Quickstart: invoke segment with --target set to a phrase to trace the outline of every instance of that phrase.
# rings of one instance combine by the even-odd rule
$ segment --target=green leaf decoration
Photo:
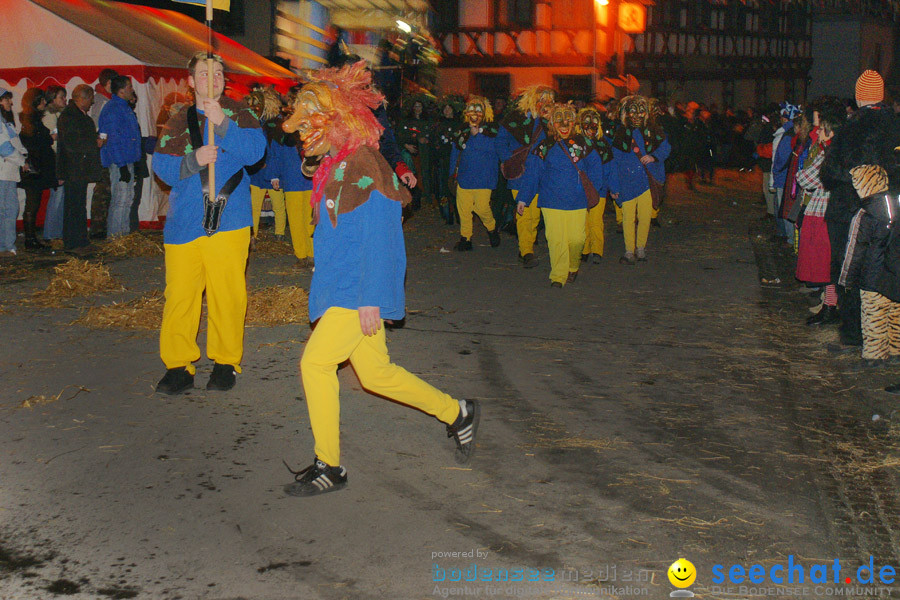
[[[185,154],[187,154],[193,152],[193,148],[192,144],[188,143],[187,143],[185,147]]]
[[[525,135],[524,137],[524,141],[526,144],[530,144],[530,137],[529,135]]]
[[[159,138],[159,147],[164,148],[169,140],[173,137],[167,134],[165,134]]]
[[[342,182],[344,179],[344,169],[342,168],[336,168],[334,172],[334,181]]]
[[[509,126],[515,128],[513,127],[517,127],[517,124],[515,122],[511,122],[510,121]]]
[[[399,180],[396,174],[397,173],[392,173],[392,177],[393,185],[395,190],[399,190]]]
[[[367,176],[363,176],[354,184],[361,189],[365,189],[371,185],[374,181],[373,179]]]
[[[226,116],[230,117],[234,115],[234,113],[232,110],[227,108],[222,108],[223,112]]]

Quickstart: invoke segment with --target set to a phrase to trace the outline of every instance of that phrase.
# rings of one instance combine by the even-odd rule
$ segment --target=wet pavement
[[[312,440],[296,366],[310,329],[304,325],[247,328],[243,372],[232,392],[194,391],[176,399],[153,394],[162,371],[155,332],[92,330],[71,323],[88,307],[133,298],[163,286],[161,256],[106,261],[126,291],[73,300],[63,309],[25,304],[28,294],[47,285],[51,270],[0,266],[0,323],[5,339],[0,365],[0,598],[335,599],[477,597],[585,598],[670,597],[666,569],[681,555],[697,566],[697,598],[865,596],[900,594],[879,583],[862,583],[856,568],[864,564],[900,566],[897,466],[900,462],[900,426],[896,400],[880,390],[900,377],[900,368],[867,372],[858,357],[829,355],[824,346],[838,337],[833,327],[813,331],[804,325],[811,302],[791,276],[792,254],[769,240],[771,225],[762,216],[758,173],[721,172],[715,185],[688,194],[678,177],[648,246],[649,261],[631,267],[617,263],[624,246],[607,214],[607,250],[601,264],[585,264],[574,285],[550,289],[545,242],[536,249],[542,264],[522,270],[512,237],[493,250],[478,225],[473,253],[448,252],[458,235],[426,209],[408,222],[407,320],[387,336],[394,361],[457,397],[479,398],[484,408],[476,455],[466,468],[457,467],[443,425],[426,415],[364,393],[350,368],[342,368],[342,459],[350,475],[346,490],[310,499],[287,498],[280,488],[292,478],[281,462],[304,467],[312,459]],[[255,252],[248,268],[250,285],[309,285],[310,271],[294,267],[290,255]],[[768,574],[761,583],[727,581],[732,565],[788,566],[805,568],[804,584],[779,586]],[[840,583],[816,584],[814,567],[842,564]],[[212,365],[204,358],[198,365],[197,386],[204,385]],[[716,584],[717,564],[727,580]]]

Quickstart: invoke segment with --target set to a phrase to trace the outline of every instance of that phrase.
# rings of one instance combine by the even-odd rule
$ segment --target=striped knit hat
[[[855,90],[855,97],[858,105],[876,103],[884,101],[884,82],[881,76],[875,70],[865,70],[856,81]]]

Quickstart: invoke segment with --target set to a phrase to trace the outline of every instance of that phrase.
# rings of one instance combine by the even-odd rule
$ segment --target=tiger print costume
[[[853,219],[839,283],[845,286],[858,286],[861,291],[861,325],[863,341],[862,358],[871,361],[880,361],[900,354],[900,304],[877,292],[877,276],[882,272],[884,251],[889,241],[892,223],[898,211],[897,199],[888,194],[888,175],[882,167],[877,165],[861,165],[850,170],[854,187],[861,198],[861,208]]]

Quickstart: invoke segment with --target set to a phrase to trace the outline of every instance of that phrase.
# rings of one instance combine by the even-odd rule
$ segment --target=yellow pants
[[[641,248],[645,247],[648,239],[652,209],[652,199],[649,189],[638,197],[626,202],[622,205],[623,219],[623,228],[626,252],[634,253],[636,247]],[[635,226],[637,230],[637,235],[635,240]]]
[[[569,273],[578,271],[580,266],[581,251],[585,243],[585,222],[587,214],[587,209],[569,210],[542,208],[541,211],[544,219],[550,257],[551,268],[550,277],[551,281],[565,284]]]
[[[201,357],[197,341],[203,294],[206,290],[208,315],[207,322],[207,356],[218,363],[232,365],[239,373],[243,350],[244,323],[247,303],[245,274],[250,237],[250,228],[245,228],[202,237],[185,244],[165,244],[166,289],[160,340],[160,355],[168,369],[184,367],[192,374],[196,371],[192,363]]]
[[[497,226],[490,205],[491,189],[476,189],[470,190],[457,187],[457,204],[460,220],[460,235],[470,241],[473,235],[473,213],[479,216],[488,231],[493,231]]]
[[[516,214],[515,218],[518,238],[519,250],[521,256],[531,253],[533,253],[534,245],[537,236],[537,232],[540,221],[541,212],[538,206],[538,196],[536,195],[530,204],[525,207],[522,215]],[[511,190],[515,200],[518,195],[518,190]]]
[[[606,204],[606,198],[602,197],[599,202],[598,205],[588,210],[585,222],[585,243],[582,252],[585,255],[594,254],[603,255],[605,242],[603,218]]]
[[[615,212],[616,216],[616,221],[617,225],[621,225],[623,221],[623,217],[622,208],[618,204],[614,203]],[[660,210],[652,208],[652,202],[651,205],[651,219],[656,219]]]
[[[338,365],[349,358],[362,386],[368,391],[419,409],[448,424],[454,423],[460,412],[459,402],[400,367],[391,363],[387,350],[385,331],[383,327],[373,336],[367,336],[362,333],[357,310],[332,307],[320,318],[306,346],[300,362],[301,376],[315,442],[315,456],[330,466],[340,466],[340,443],[339,436],[340,414]]]
[[[284,192],[261,188],[250,185],[253,226],[253,237],[258,235],[261,210],[267,192],[269,195],[275,215],[275,235],[284,235],[286,226],[286,216]]]
[[[295,255],[298,259],[302,259],[313,256],[313,242],[312,207],[310,203],[312,190],[300,192],[285,192],[284,197],[287,216],[290,223],[291,239]]]

